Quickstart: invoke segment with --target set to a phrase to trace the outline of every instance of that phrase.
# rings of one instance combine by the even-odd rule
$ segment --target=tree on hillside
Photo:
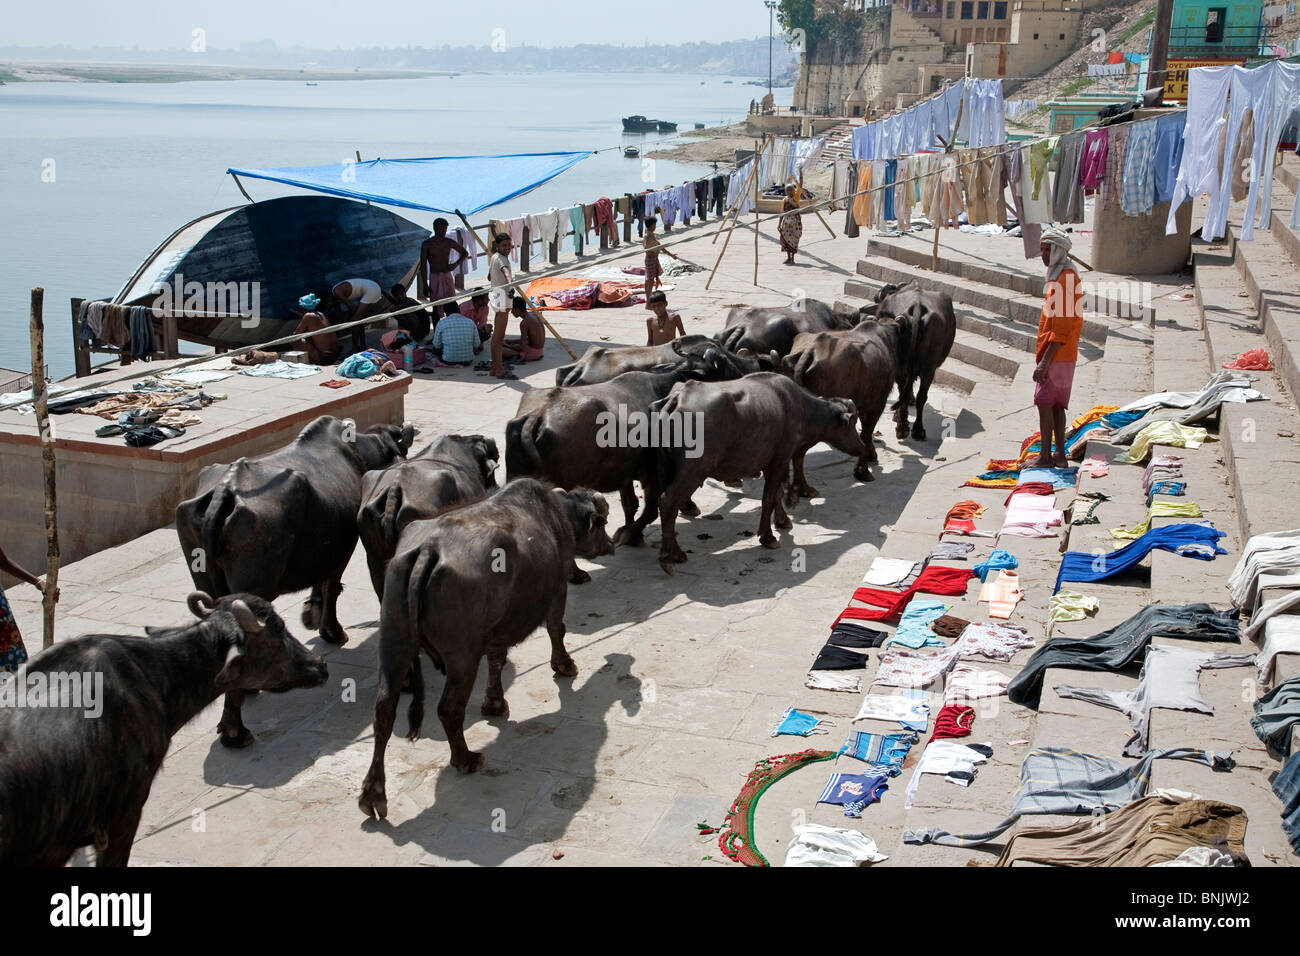
[[[863,12],[855,0],[780,0],[777,12],[778,22],[788,35],[800,30],[805,40],[804,52],[811,58],[818,49],[828,45],[837,50],[855,49],[860,42],[866,22]],[[787,45],[791,45],[795,39],[787,36]]]

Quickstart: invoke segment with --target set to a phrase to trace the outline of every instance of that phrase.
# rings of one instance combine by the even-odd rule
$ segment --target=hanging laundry
[[[1225,110],[1231,79],[1229,67],[1187,70],[1188,95],[1184,138],[1185,146],[1175,184],[1165,229],[1167,236],[1178,232],[1176,214],[1184,200],[1211,192],[1211,207],[1218,201],[1219,164],[1223,149],[1221,141]]]
[[[1140,523],[1131,528],[1122,528],[1111,529],[1110,533],[1113,538],[1120,539],[1132,539],[1140,537],[1150,529],[1152,519],[1158,517],[1180,517],[1197,518],[1202,517],[1202,511],[1197,503],[1156,502],[1151,504],[1146,518]]]
[[[1177,173],[1180,166],[1184,144],[1184,135],[1187,112],[1180,112],[1159,117],[1156,121],[1156,144],[1153,162],[1155,179],[1154,186],[1154,198],[1156,203],[1169,202],[1173,196]]]
[[[906,690],[899,694],[868,694],[863,697],[858,714],[853,718],[853,722],[869,719],[897,722],[905,729],[922,733],[928,728],[929,707],[924,690]]]
[[[1080,177],[1085,142],[1083,131],[1077,131],[1061,136],[1056,156],[1057,164],[1052,198],[1053,218],[1058,223],[1082,223],[1084,219],[1084,197]]]
[[[1239,612],[1235,610],[1217,611],[1203,603],[1181,605],[1156,603],[1147,606],[1125,621],[1091,637],[1082,639],[1063,637],[1051,639],[1034,653],[1008,686],[1008,694],[1012,702],[1035,708],[1039,706],[1043,678],[1048,668],[1057,667],[1079,670],[1120,671],[1139,658],[1155,636],[1223,642],[1237,641]]]
[[[976,715],[973,707],[956,705],[946,705],[936,714],[935,723],[935,730],[931,740],[962,738],[970,735]]]
[[[1096,190],[1102,182],[1105,172],[1108,137],[1106,128],[1084,131],[1085,141],[1083,156],[1080,166],[1080,185],[1089,192]]]
[[[823,728],[835,726],[835,721],[828,718],[820,718],[797,710],[792,706],[786,708],[773,727],[770,736],[775,738],[779,735],[792,735],[806,737],[816,734],[826,734],[830,732]]]
[[[958,218],[964,210],[961,194],[957,184],[957,159],[955,155],[946,154],[938,157],[938,167],[931,179],[932,192],[929,197],[926,214],[933,225],[946,227],[956,227]]]
[[[923,774],[942,775],[947,782],[966,787],[973,782],[979,764],[985,763],[994,751],[988,743],[967,745],[941,739],[932,741],[926,746],[909,782],[905,798],[904,809],[911,809]]]
[[[1131,123],[1132,128],[1129,134],[1120,195],[1121,208],[1129,216],[1149,213],[1154,201],[1155,188],[1154,181],[1154,159],[1156,144],[1156,120]]]
[[[1117,811],[1145,795],[1150,777],[1151,764],[1157,759],[1187,760],[1221,770],[1230,770],[1235,764],[1230,755],[1184,747],[1149,751],[1134,764],[1127,765],[1119,759],[1082,753],[1070,748],[1045,747],[1032,750],[1022,761],[1019,786],[1007,818],[984,833],[957,835],[937,828],[904,832],[903,843],[968,847],[990,842],[1010,829],[1023,816],[1033,814],[1059,814],[1074,815]]]
[[[855,238],[859,236],[860,232],[856,217],[856,210],[859,172],[857,160],[848,164],[848,178],[846,188],[844,204],[846,211],[844,233],[846,237]]]
[[[1041,228],[1040,222],[1031,222],[1027,213],[1022,184],[1022,152],[1019,146],[1007,146],[1002,149],[1004,188],[1010,191],[1017,219],[1020,224],[1022,247],[1026,259],[1034,259],[1040,255]]]
[[[832,773],[817,802],[822,803],[841,805],[845,816],[851,818],[859,818],[866,806],[878,801],[888,786],[889,773],[882,771],[872,773],[860,774]]]

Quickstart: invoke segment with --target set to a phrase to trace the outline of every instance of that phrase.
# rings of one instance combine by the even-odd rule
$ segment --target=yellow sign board
[[[1178,59],[1170,58],[1167,62],[1167,71],[1164,86],[1164,100],[1186,103],[1188,94],[1188,70],[1199,67],[1235,65],[1244,63],[1246,58],[1192,59]]]

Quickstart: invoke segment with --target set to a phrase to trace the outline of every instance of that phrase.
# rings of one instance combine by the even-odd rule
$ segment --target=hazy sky
[[[38,46],[65,44],[78,48],[102,45],[149,49],[190,48],[194,29],[204,29],[209,48],[234,48],[240,41],[272,39],[282,46],[340,47],[379,46],[492,45],[495,29],[507,45],[565,46],[583,42],[663,43],[712,42],[755,37],[768,32],[768,12],[761,0],[474,0],[368,0],[362,4],[352,0],[188,0],[46,0],[42,2],[6,3],[3,43]]]

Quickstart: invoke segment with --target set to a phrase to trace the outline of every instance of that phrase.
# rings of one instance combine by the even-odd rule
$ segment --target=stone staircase
[[[851,159],[852,141],[852,134],[857,127],[850,123],[841,123],[826,131],[827,143],[823,149],[822,162],[832,162]]]

